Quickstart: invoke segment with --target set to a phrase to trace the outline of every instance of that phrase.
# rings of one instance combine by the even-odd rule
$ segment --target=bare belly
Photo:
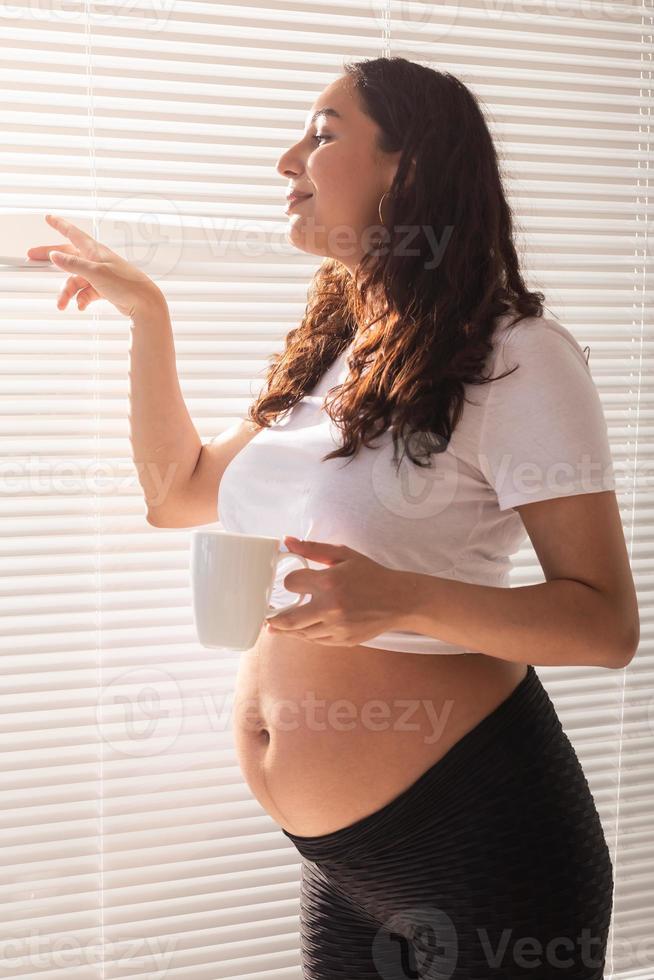
[[[233,731],[239,764],[251,791],[271,817],[289,832],[304,836],[322,835],[341,828],[380,808],[409,786],[467,732],[506,698],[526,674],[526,665],[475,653],[456,655],[424,655],[386,651],[362,646],[346,647],[319,645],[299,638],[267,633],[263,628],[255,646],[241,655],[234,706]]]

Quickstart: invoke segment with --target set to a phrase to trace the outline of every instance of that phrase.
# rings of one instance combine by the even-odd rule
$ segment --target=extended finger
[[[57,308],[64,308],[73,295],[88,285],[88,280],[84,277],[80,275],[73,275],[68,278],[61,290],[57,302]]]
[[[79,250],[85,257],[97,261],[101,259],[103,254],[103,246],[92,237],[69,221],[59,216],[49,214],[45,216],[49,224],[68,238]]]
[[[55,250],[50,253],[50,260],[55,266],[84,276],[88,279],[92,273],[102,267],[100,263],[88,259],[81,256],[64,252],[59,250]]]
[[[296,554],[332,566],[361,554],[344,545],[310,540],[301,540],[287,534],[284,539],[290,554]]]
[[[73,254],[78,254],[78,250],[73,245],[65,243],[54,245],[44,245],[31,247],[26,253],[29,258],[36,260],[48,260],[51,251],[56,250]]]

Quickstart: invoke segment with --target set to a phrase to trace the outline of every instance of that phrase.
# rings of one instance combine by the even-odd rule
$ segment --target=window
[[[128,321],[106,302],[59,312],[54,302],[65,275],[53,269],[27,272],[11,263],[31,245],[59,241],[42,218],[48,212],[65,215],[153,275],[169,300],[182,391],[203,443],[244,415],[273,352],[301,316],[316,257],[297,253],[285,240],[285,185],[274,168],[279,154],[300,132],[313,97],[352,59],[395,53],[453,71],[482,97],[502,155],[529,286],[545,290],[547,305],[590,351],[590,367],[601,393],[612,442],[625,534],[641,604],[641,649],[628,669],[538,668],[587,772],[603,822],[617,878],[607,971],[620,980],[651,976],[654,893],[654,742],[652,620],[652,380],[651,115],[652,3],[505,3],[380,0],[218,3],[167,0],[13,0],[0,8],[3,178],[0,199],[2,398],[2,661],[1,940],[6,975],[74,980],[165,975],[210,980],[248,976],[298,980],[299,856],[250,793],[236,762],[231,737],[231,697],[239,655],[206,650],[195,641],[188,569],[190,531],[149,526],[128,440]],[[531,546],[519,554],[513,585],[543,580]]]

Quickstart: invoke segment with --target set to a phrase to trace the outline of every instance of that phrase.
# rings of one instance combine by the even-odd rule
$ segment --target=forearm
[[[202,443],[185,404],[178,379],[173,334],[168,307],[163,294],[155,293],[152,299],[131,321],[130,364],[129,368],[130,434],[133,458],[149,512],[157,511],[160,515],[190,478],[200,454]]]
[[[565,665],[624,666],[629,658],[628,642],[620,632],[619,621],[610,603],[602,593],[575,580],[557,579],[533,585],[510,588],[480,585],[412,572],[400,572],[398,600],[402,609],[399,627],[430,636],[505,660],[544,666]]]

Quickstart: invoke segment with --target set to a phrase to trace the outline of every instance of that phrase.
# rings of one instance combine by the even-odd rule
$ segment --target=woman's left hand
[[[311,594],[311,599],[284,613],[267,615],[267,632],[281,632],[324,645],[354,646],[388,630],[401,629],[400,618],[406,604],[399,578],[407,573],[383,566],[354,549],[345,546],[313,541],[304,541],[288,536],[284,540],[289,552],[329,565],[326,569],[297,569],[286,575],[283,582],[285,589],[291,592]]]

